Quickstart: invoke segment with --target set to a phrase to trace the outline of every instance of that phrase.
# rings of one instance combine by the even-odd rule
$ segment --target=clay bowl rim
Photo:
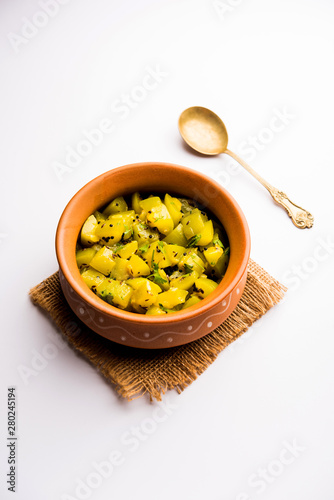
[[[165,162],[139,162],[114,168],[96,177],[84,185],[80,190],[75,193],[66,206],[59,220],[56,233],[56,254],[59,266],[67,282],[83,301],[102,313],[132,323],[139,323],[143,325],[154,325],[169,324],[189,320],[208,312],[227,297],[234,290],[246,271],[250,254],[250,235],[247,221],[239,205],[229,192],[209,177],[191,168]],[[161,316],[147,315],[126,311],[106,303],[92,292],[82,279],[76,264],[74,246],[72,256],[68,254],[63,234],[68,230],[75,231],[75,242],[85,219],[84,217],[81,224],[73,227],[71,223],[71,213],[77,209],[91,190],[98,189],[104,179],[122,171],[143,167],[157,167],[163,169],[174,169],[176,173],[192,175],[199,178],[201,182],[210,184],[219,191],[219,195],[223,196],[233,208],[244,235],[245,249],[238,268],[229,283],[225,285],[224,278],[215,290],[198,304],[172,314]],[[161,192],[165,191],[162,183]],[[186,192],[182,195],[190,197]],[[99,204],[95,209],[102,208]]]

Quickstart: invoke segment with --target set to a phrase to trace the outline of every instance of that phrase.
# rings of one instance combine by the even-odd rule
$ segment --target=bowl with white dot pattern
[[[96,333],[114,342],[137,348],[152,349],[170,348],[196,340],[209,333],[222,323],[232,312],[240,300],[246,281],[250,249],[250,236],[246,219],[238,204],[227,190],[208,177],[194,170],[179,165],[157,162],[147,162],[128,165],[111,170],[92,180],[76,193],[67,205],[59,221],[56,236],[56,252],[59,265],[60,282],[65,298],[78,318]],[[230,249],[230,258],[226,273],[219,285],[210,295],[192,307],[171,314],[151,316],[125,311],[108,304],[94,294],[83,281],[76,264],[75,251],[77,240],[83,223],[90,214],[104,206],[112,199],[135,192],[171,192],[177,195],[192,198],[211,211],[222,224],[228,237]]]

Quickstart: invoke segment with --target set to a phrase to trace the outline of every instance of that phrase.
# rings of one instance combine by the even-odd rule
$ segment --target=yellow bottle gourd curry
[[[114,199],[101,211],[97,211],[90,215],[84,223],[79,236],[76,252],[77,264],[84,282],[96,295],[111,305],[135,313],[151,315],[161,315],[173,313],[197,304],[215,290],[227,270],[229,258],[229,246],[223,227],[192,200],[173,196],[166,194],[163,198],[157,194],[143,197],[137,192],[126,199],[122,196]]]

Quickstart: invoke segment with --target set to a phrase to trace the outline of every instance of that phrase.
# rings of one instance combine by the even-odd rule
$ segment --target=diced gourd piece
[[[204,230],[204,225],[207,219],[202,213],[199,209],[194,209],[191,214],[185,216],[182,220],[183,229],[185,236],[188,240],[193,237],[200,234]]]
[[[88,269],[84,271],[81,275],[82,278],[89,288],[95,290],[98,285],[100,284],[106,279],[104,275],[91,267],[88,268]]]
[[[164,202],[170,215],[171,215],[174,225],[175,226],[177,226],[180,221],[182,217],[181,207],[182,207],[181,201],[177,198],[173,197],[168,194],[166,194],[164,198]]]
[[[218,246],[212,246],[203,251],[205,258],[210,266],[212,267],[216,266],[217,263],[219,259],[223,254],[224,253],[224,249],[222,247]]]
[[[131,297],[133,292],[131,288],[129,287],[126,289],[121,289],[117,295],[116,294],[113,301],[113,305],[120,308],[124,310],[131,310],[130,306],[131,304]],[[120,286],[125,287],[126,286],[124,282],[120,284],[122,285]],[[130,288],[130,290],[127,289]]]
[[[213,229],[213,225],[212,220],[211,220],[204,222],[204,226],[200,234],[200,238],[197,243],[197,245],[202,246],[208,245],[211,241],[212,241],[214,232]]]
[[[220,230],[216,228],[215,227],[214,221],[213,220],[214,230],[215,231],[213,239],[212,244],[215,245],[221,246],[224,250],[229,247],[229,241],[225,232]]]
[[[153,305],[147,310],[146,315],[163,315],[167,314],[167,311],[162,310],[159,306]]]
[[[197,293],[199,297],[204,298],[206,297],[217,288],[218,284],[214,281],[210,279],[206,278],[199,278],[195,281],[195,285],[196,293]]]
[[[163,271],[165,270],[160,268],[158,271],[154,271],[153,278],[152,278],[155,283],[163,290],[167,291],[170,287],[169,283],[169,279],[165,271]]]
[[[201,300],[201,298],[196,295],[191,295],[189,299],[183,304],[182,309],[184,309],[192,306],[198,304]]]
[[[127,308],[129,305],[131,298],[133,292],[131,288],[123,282],[122,283],[116,282],[118,286],[116,287],[115,288],[115,292],[113,300],[113,304],[123,309]]]
[[[132,297],[131,304],[135,304],[140,306],[144,308],[148,308],[155,303],[159,293],[161,292],[160,288],[158,293],[155,287],[153,282],[152,284],[149,280],[145,280],[138,288],[134,290]]]
[[[87,219],[83,225],[81,232],[81,242],[83,246],[91,246],[99,241],[99,237],[96,233],[96,229],[98,228],[97,218],[93,215],[92,215],[87,218]]]
[[[143,246],[147,244],[149,244],[155,241],[159,240],[159,235],[155,230],[151,228],[145,223],[141,222],[138,222],[133,224],[133,238],[138,242],[139,248],[139,249]]]
[[[94,215],[98,223],[98,224],[102,223],[106,220],[107,216],[106,216],[102,213],[98,211],[95,211],[93,215]]]
[[[181,203],[181,210],[183,214],[190,214],[196,207],[195,203],[190,199],[184,198],[179,198],[179,199]]]
[[[146,252],[143,253],[143,256],[147,261],[151,269],[153,270],[154,264],[158,264],[159,268],[164,268],[168,267],[172,265],[166,253],[167,246],[163,241],[158,241],[151,244]]]
[[[90,263],[91,267],[101,272],[105,275],[109,275],[111,271],[115,265],[114,255],[111,250],[104,246],[96,253]]]
[[[156,284],[144,277],[141,277],[137,278],[130,278],[125,282],[135,290],[139,288],[142,284],[147,282],[148,280],[153,290],[153,291],[157,293],[157,294],[161,292],[161,288]]]
[[[149,197],[141,201],[140,204],[141,209],[145,211],[147,213],[153,209],[155,209],[161,206],[162,204],[161,198],[157,196],[149,196]]]
[[[142,223],[146,224],[146,213],[143,209],[138,215],[137,218],[138,216],[139,221],[144,222]]]
[[[213,269],[214,273],[215,278],[221,278],[225,273],[228,265],[229,259],[229,248],[227,248],[217,262]]]
[[[167,244],[165,247],[165,253],[167,257],[169,260],[171,266],[173,266],[179,263],[183,255],[186,250],[186,248],[182,246],[176,245]]]
[[[96,293],[110,304],[114,305],[122,309],[126,309],[129,305],[133,293],[133,289],[125,283],[114,280],[107,279],[96,288]]]
[[[144,255],[148,250],[150,246],[150,243],[146,243],[138,247],[138,254],[140,255]],[[134,241],[136,241],[135,239]]]
[[[142,314],[146,314],[146,309],[142,307],[135,303],[130,302],[132,303],[130,303],[131,309],[132,311],[138,313]]]
[[[203,253],[197,248],[196,247],[195,251],[198,256],[199,256],[202,261],[203,264],[205,268],[207,267],[207,263]],[[203,272],[205,272],[204,270]]]
[[[159,285],[160,288],[164,290],[168,290],[169,288],[169,281],[168,277],[163,269],[159,269],[158,264],[153,264],[153,271],[151,275],[149,277],[155,284]]]
[[[96,252],[100,250],[104,245],[98,244],[100,243],[96,243],[90,248],[93,248]]]
[[[131,201],[132,207],[135,211],[136,214],[140,214],[142,211],[142,207],[141,209],[140,203],[142,200],[142,198],[139,192],[135,192],[132,196]]]
[[[147,278],[143,277],[140,277],[136,278],[130,278],[125,282],[135,290],[136,289],[142,284],[143,284],[146,279],[147,281]]]
[[[112,301],[114,293],[114,284],[112,283],[117,283],[107,278],[106,278],[97,286],[95,291],[98,296],[112,305]]]
[[[146,262],[140,257],[137,255],[132,255],[129,260],[128,263],[128,268],[129,272],[132,277],[146,276],[150,274],[150,269]]]
[[[170,287],[173,288],[178,288],[184,290],[188,290],[194,285],[195,281],[198,277],[199,276],[197,272],[193,271],[192,273],[188,274],[184,274],[184,275],[171,280],[170,283]]]
[[[214,230],[215,231],[213,236],[212,245],[219,246],[224,249],[225,247],[222,241],[222,239],[223,235],[221,231],[218,231],[217,233],[217,228],[215,228],[215,224],[213,220],[213,224]]]
[[[96,234],[103,243],[111,246],[112,245],[119,242],[121,239],[125,230],[124,225],[122,219],[115,219],[113,215],[112,215],[107,218],[105,222],[98,225],[96,230]]]
[[[161,304],[160,306],[152,305],[145,314],[154,315],[169,314],[177,312],[180,308],[179,306],[175,309],[168,309],[164,307]]]
[[[124,244],[121,242],[117,242],[119,243],[113,244],[108,243],[107,247],[117,256],[117,251],[124,247]],[[102,246],[99,247],[102,248]],[[104,244],[103,246],[105,246]]]
[[[134,241],[131,242],[125,245],[120,247],[116,252],[117,256],[118,256],[124,259],[128,259],[137,251],[138,247],[138,242],[134,240]]]
[[[163,204],[159,210],[152,211],[152,212],[147,214],[147,223],[152,227],[157,228],[160,233],[164,235],[168,235],[174,228],[174,224],[172,219],[168,212],[167,208]]]
[[[196,249],[189,249],[185,252],[186,254],[187,255],[183,255],[179,263],[178,264],[179,269],[180,269],[187,273],[189,272],[196,271],[200,276],[205,269],[204,263],[203,261],[199,256]]]
[[[184,303],[188,294],[188,291],[177,288],[170,288],[170,289],[158,295],[156,299],[156,305],[160,305],[168,309],[171,309],[180,304]]]
[[[165,235],[169,233],[174,229],[174,225],[173,220],[165,204],[161,201],[160,197],[154,196],[141,201],[140,205],[144,211],[145,209],[147,223],[150,227],[157,228],[159,232]]]
[[[167,235],[163,240],[166,243],[170,244],[174,244],[185,247],[187,246],[188,242],[184,234],[183,227],[182,223],[179,223],[174,229],[174,230]]]
[[[131,211],[121,212],[113,215],[112,217],[114,221],[118,221],[119,220],[123,222],[124,226],[124,232],[121,239],[125,240],[129,239],[132,236],[133,232],[133,223],[135,220],[135,211],[133,210],[129,210]]]
[[[126,224],[130,224],[135,221],[136,215],[134,210],[126,210],[128,211],[124,211],[114,214],[112,214],[112,217],[116,219],[120,219]]]
[[[209,248],[210,247],[219,247],[223,249],[224,250],[225,248],[222,242],[219,237],[219,236],[214,227],[214,221],[212,221],[213,223],[214,232],[212,240],[210,243],[204,246],[201,246],[201,251],[203,252]]]
[[[182,277],[185,273],[179,269],[175,270],[174,270],[170,276],[169,275],[170,280],[180,277]]]
[[[110,203],[109,203],[102,213],[106,216],[107,216],[121,212],[124,212],[128,210],[128,208],[127,204],[122,196],[116,198]]]
[[[96,250],[93,248],[83,248],[85,249],[81,249],[76,252],[76,258],[77,264],[79,268],[89,265],[92,259],[96,253]]]
[[[122,281],[127,280],[130,276],[130,274],[128,268],[129,261],[126,259],[121,258],[116,256],[115,261],[115,265],[111,271],[110,276],[111,278]]]

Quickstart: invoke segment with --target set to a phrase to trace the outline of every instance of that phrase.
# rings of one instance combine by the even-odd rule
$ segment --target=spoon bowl
[[[180,116],[178,124],[180,133],[187,144],[196,151],[206,155],[217,155],[226,151],[228,142],[228,134],[225,125],[218,115],[203,107],[195,106],[184,110]]]

